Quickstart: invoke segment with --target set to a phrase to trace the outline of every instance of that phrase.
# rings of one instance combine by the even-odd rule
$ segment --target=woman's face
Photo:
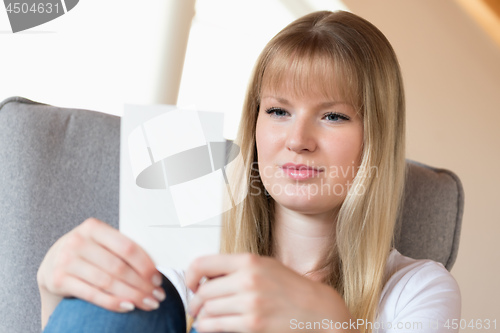
[[[360,164],[363,138],[363,127],[362,120],[352,105],[339,100],[326,98],[312,90],[298,96],[286,88],[271,90],[263,88],[256,128],[256,141],[260,176],[266,189],[277,203],[288,209],[305,214],[322,214],[336,213],[347,193]]]

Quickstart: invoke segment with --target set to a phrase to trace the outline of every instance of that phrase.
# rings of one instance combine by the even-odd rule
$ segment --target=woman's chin
[[[330,200],[324,200],[328,198],[317,195],[307,194],[301,194],[287,195],[283,194],[277,195],[272,195],[275,202],[285,208],[298,213],[303,214],[311,215],[316,214],[323,214],[326,212],[334,211],[338,205],[335,198],[330,198]]]

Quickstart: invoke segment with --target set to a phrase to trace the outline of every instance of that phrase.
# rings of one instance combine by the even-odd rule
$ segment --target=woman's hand
[[[63,297],[77,297],[112,311],[124,312],[132,310],[136,307],[145,310],[152,310],[158,308],[159,304],[166,296],[161,286],[162,279],[151,259],[141,247],[112,227],[96,219],[91,218],[57,240],[49,250],[39,268],[37,276],[42,302],[42,326],[43,328],[50,315]]]
[[[296,273],[283,265],[275,259],[248,254],[234,254],[232,255],[216,255],[199,258],[192,263],[186,274],[187,286],[196,293],[190,303],[190,315],[197,317],[196,328],[199,332],[302,332],[335,332],[335,322],[348,322],[352,318],[343,300],[335,290],[324,284],[313,281]],[[322,324],[313,328],[305,326],[315,322]],[[199,286],[199,282],[202,277],[208,277],[207,281]]]

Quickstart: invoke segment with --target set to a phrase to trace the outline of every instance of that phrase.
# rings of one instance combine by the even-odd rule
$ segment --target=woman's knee
[[[177,292],[168,279],[164,278],[163,286],[168,297],[161,303],[159,308],[153,311],[145,311],[137,309],[127,313],[119,313],[110,311],[85,301],[74,298],[63,299],[51,316],[43,333],[62,332],[141,332],[180,332],[184,333],[186,329],[185,313],[182,301]]]

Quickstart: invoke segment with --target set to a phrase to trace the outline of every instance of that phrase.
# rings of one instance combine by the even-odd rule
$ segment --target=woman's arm
[[[153,262],[144,250],[117,230],[98,220],[91,218],[57,240],[47,253],[40,266],[37,275],[37,280],[40,292],[42,308],[42,328],[45,326],[50,316],[63,297],[77,297],[112,311],[123,312],[131,311],[136,307],[147,311],[158,308],[158,302],[165,298],[164,290],[159,287],[162,280]]]
[[[203,257],[194,261],[186,273],[187,286],[194,291],[195,295],[190,303],[190,314],[197,317],[196,328],[199,332],[298,332],[302,331],[329,332],[358,332],[350,327],[344,330],[335,330],[335,322],[348,323],[353,320],[342,298],[333,288],[300,275],[273,259],[249,254],[236,254],[232,255],[218,255]],[[199,286],[199,281],[204,276],[209,277],[208,281]],[[307,325],[318,325],[308,329]]]

